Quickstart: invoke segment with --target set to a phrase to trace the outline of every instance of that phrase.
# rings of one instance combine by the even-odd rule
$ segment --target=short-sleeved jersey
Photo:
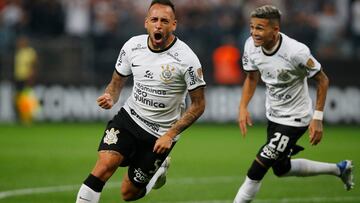
[[[309,125],[312,115],[312,103],[308,91],[307,79],[317,74],[321,69],[321,65],[311,54],[309,48],[305,45],[291,38],[280,32],[280,46],[270,55],[264,53],[261,46],[256,47],[251,37],[246,41],[244,50],[243,61],[243,67],[245,71],[260,71],[262,81],[266,84],[266,115],[269,120],[280,124],[300,127]]]
[[[166,133],[171,127],[181,116],[185,109],[185,100],[187,92],[206,85],[203,78],[202,69],[199,59],[189,47],[183,42],[177,38],[165,50],[157,51],[151,50],[148,46],[148,35],[139,35],[132,38],[126,42],[120,52],[115,66],[116,70],[120,75],[125,76],[133,75],[133,87],[131,95],[124,104],[124,108],[138,125],[148,132],[157,137],[159,137]],[[175,139],[179,139],[179,134]]]

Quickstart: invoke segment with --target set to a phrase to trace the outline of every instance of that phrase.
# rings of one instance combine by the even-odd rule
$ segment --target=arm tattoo
[[[175,136],[179,134],[187,128],[197,120],[202,114],[204,112],[205,106],[204,88],[200,88],[191,92],[190,91],[191,103],[191,104],[189,108],[184,114],[173,126],[170,130],[170,131],[174,131],[175,135]]]
[[[124,86],[127,79],[127,78],[121,76],[114,71],[113,73],[111,82],[108,84],[105,90],[105,92],[110,94],[112,97],[115,104],[118,101],[121,91]]]

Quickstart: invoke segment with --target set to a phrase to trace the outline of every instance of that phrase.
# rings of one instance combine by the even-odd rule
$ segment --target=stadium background
[[[149,1],[143,0],[0,0],[0,202],[71,202],[79,184],[92,166],[99,137],[107,120],[115,113],[130,91],[130,81],[116,107],[109,112],[97,108],[95,100],[109,81],[121,46],[132,36],[144,33],[143,23]],[[142,202],[229,202],[235,193],[258,146],[263,142],[264,123],[264,86],[258,88],[250,106],[253,117],[257,123],[245,141],[241,139],[236,125],[238,104],[240,99],[242,82],[244,75],[241,69],[241,55],[244,43],[249,34],[248,23],[249,12],[257,6],[271,3],[280,8],[283,14],[281,30],[286,34],[308,45],[317,59],[321,62],[331,81],[326,107],[325,120],[326,138],[318,149],[310,148],[305,137],[301,142],[307,149],[303,156],[333,162],[348,157],[360,164],[359,151],[360,95],[359,65],[360,59],[360,0],[273,0],[174,0],[177,9],[178,27],[176,34],[191,47],[198,56],[204,68],[205,79],[208,84],[206,94],[208,107],[199,122],[185,133],[185,138],[174,152],[174,161],[168,186]],[[259,202],[360,202],[360,193],[358,189],[350,193],[344,193],[336,180],[321,178],[302,180],[294,179],[286,182],[286,188],[270,174],[259,196]],[[24,126],[17,124],[13,98],[15,94],[14,71],[15,44],[19,36],[26,36],[38,55],[37,75],[34,90],[40,101],[40,109],[32,126]],[[118,183],[121,172],[103,196],[105,203],[118,201]],[[314,193],[308,185],[324,189]],[[311,97],[315,96],[313,84],[311,85]],[[290,190],[292,186],[301,190]],[[195,164],[193,158],[201,161]],[[331,187],[332,183],[336,184],[335,188]]]

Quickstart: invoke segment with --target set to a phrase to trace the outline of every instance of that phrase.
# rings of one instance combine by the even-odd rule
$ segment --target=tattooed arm
[[[190,92],[189,93],[191,100],[191,104],[182,117],[170,128],[168,132],[158,139],[155,144],[154,149],[153,151],[157,153],[163,153],[167,151],[171,147],[172,141],[175,137],[191,125],[201,116],[205,109],[205,103],[204,88],[202,87],[197,89]]]
[[[124,86],[126,81],[127,81],[127,77],[124,77],[120,75],[115,71],[114,71],[112,76],[112,80],[110,82],[107,86],[105,90],[104,94],[99,97],[98,96],[97,102],[100,107],[105,109],[109,109],[118,101],[121,91],[122,90]]]

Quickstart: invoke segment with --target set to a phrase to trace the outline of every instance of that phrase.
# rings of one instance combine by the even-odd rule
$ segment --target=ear
[[[280,32],[280,26],[279,25],[275,25],[274,27],[274,31],[279,32]]]
[[[144,26],[145,29],[147,29],[148,19],[149,18],[145,17]]]
[[[173,31],[175,31],[177,27],[177,20],[174,20],[173,25]]]

